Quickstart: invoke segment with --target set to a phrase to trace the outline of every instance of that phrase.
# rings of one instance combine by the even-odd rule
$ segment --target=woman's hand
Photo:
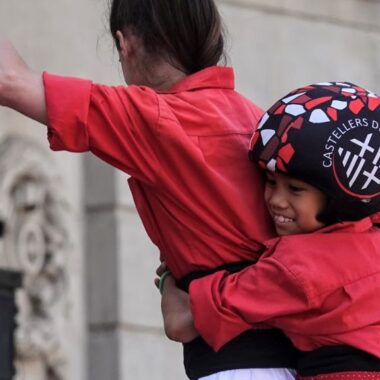
[[[186,343],[194,339],[199,335],[194,326],[190,305],[190,300],[188,294],[177,287],[174,279],[171,275],[167,275],[164,282],[161,287],[162,289],[162,294],[161,307],[164,323],[165,332],[168,338],[175,341]],[[161,276],[167,269],[165,262],[164,264],[163,262],[157,270],[157,274]],[[156,278],[156,285],[158,286],[160,280]]]
[[[9,40],[4,35],[0,33],[0,105],[9,107],[24,114],[29,117],[46,125],[47,119],[45,98],[43,82],[41,75],[33,72],[25,63]]]
[[[194,339],[199,335],[194,326],[190,305],[190,300],[188,294],[177,287],[172,276],[168,276],[165,281],[163,288],[163,293],[161,303],[161,307],[164,320],[164,327],[167,337],[172,340],[185,343]]]

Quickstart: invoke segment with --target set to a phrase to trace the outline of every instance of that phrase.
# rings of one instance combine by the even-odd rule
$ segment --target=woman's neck
[[[155,67],[151,70],[150,75],[147,75],[147,85],[155,90],[160,91],[164,91],[168,90],[174,86],[178,82],[183,79],[187,76],[184,72],[178,69],[169,63],[165,61],[160,62],[155,64]]]

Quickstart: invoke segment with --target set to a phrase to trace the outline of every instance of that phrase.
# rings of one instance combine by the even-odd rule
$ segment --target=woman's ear
[[[118,49],[120,57],[120,60],[125,59],[130,53],[130,45],[127,37],[125,37],[121,31],[117,31],[116,34],[117,42],[118,40],[118,45],[119,49]]]

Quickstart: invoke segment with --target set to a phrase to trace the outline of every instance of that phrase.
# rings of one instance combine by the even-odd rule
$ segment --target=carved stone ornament
[[[0,241],[0,267],[19,270],[24,274],[23,288],[18,292],[17,301],[19,310],[17,319],[18,327],[16,333],[16,359],[17,379],[64,380],[67,366],[65,339],[69,308],[67,293],[68,288],[66,262],[68,251],[67,214],[66,216],[67,204],[64,203],[60,188],[60,183],[49,154],[31,142],[12,137],[7,139],[0,144],[0,219],[3,235]]]

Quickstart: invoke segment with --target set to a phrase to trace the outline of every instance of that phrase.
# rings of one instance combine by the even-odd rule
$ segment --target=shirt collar
[[[366,217],[360,220],[356,221],[352,221],[340,222],[323,228],[314,232],[314,234],[323,233],[347,232],[364,232],[368,231],[372,226],[373,228],[374,221],[372,217],[373,216],[369,217]]]
[[[299,238],[301,242],[301,240],[304,236],[309,235],[318,237],[319,234],[342,233],[358,233],[369,232],[375,224],[380,223],[380,213],[375,214],[357,221],[351,221],[341,222],[328,226],[322,228],[318,230],[311,233],[305,234],[294,235],[280,236],[273,238],[265,242],[264,244],[267,249],[269,249],[276,245],[279,241],[290,238],[290,239],[294,239]]]
[[[234,73],[232,68],[228,67],[212,66],[187,76],[183,79],[175,84],[173,87],[166,91],[163,91],[163,93],[175,93],[194,90],[196,89],[209,88],[234,89]]]

